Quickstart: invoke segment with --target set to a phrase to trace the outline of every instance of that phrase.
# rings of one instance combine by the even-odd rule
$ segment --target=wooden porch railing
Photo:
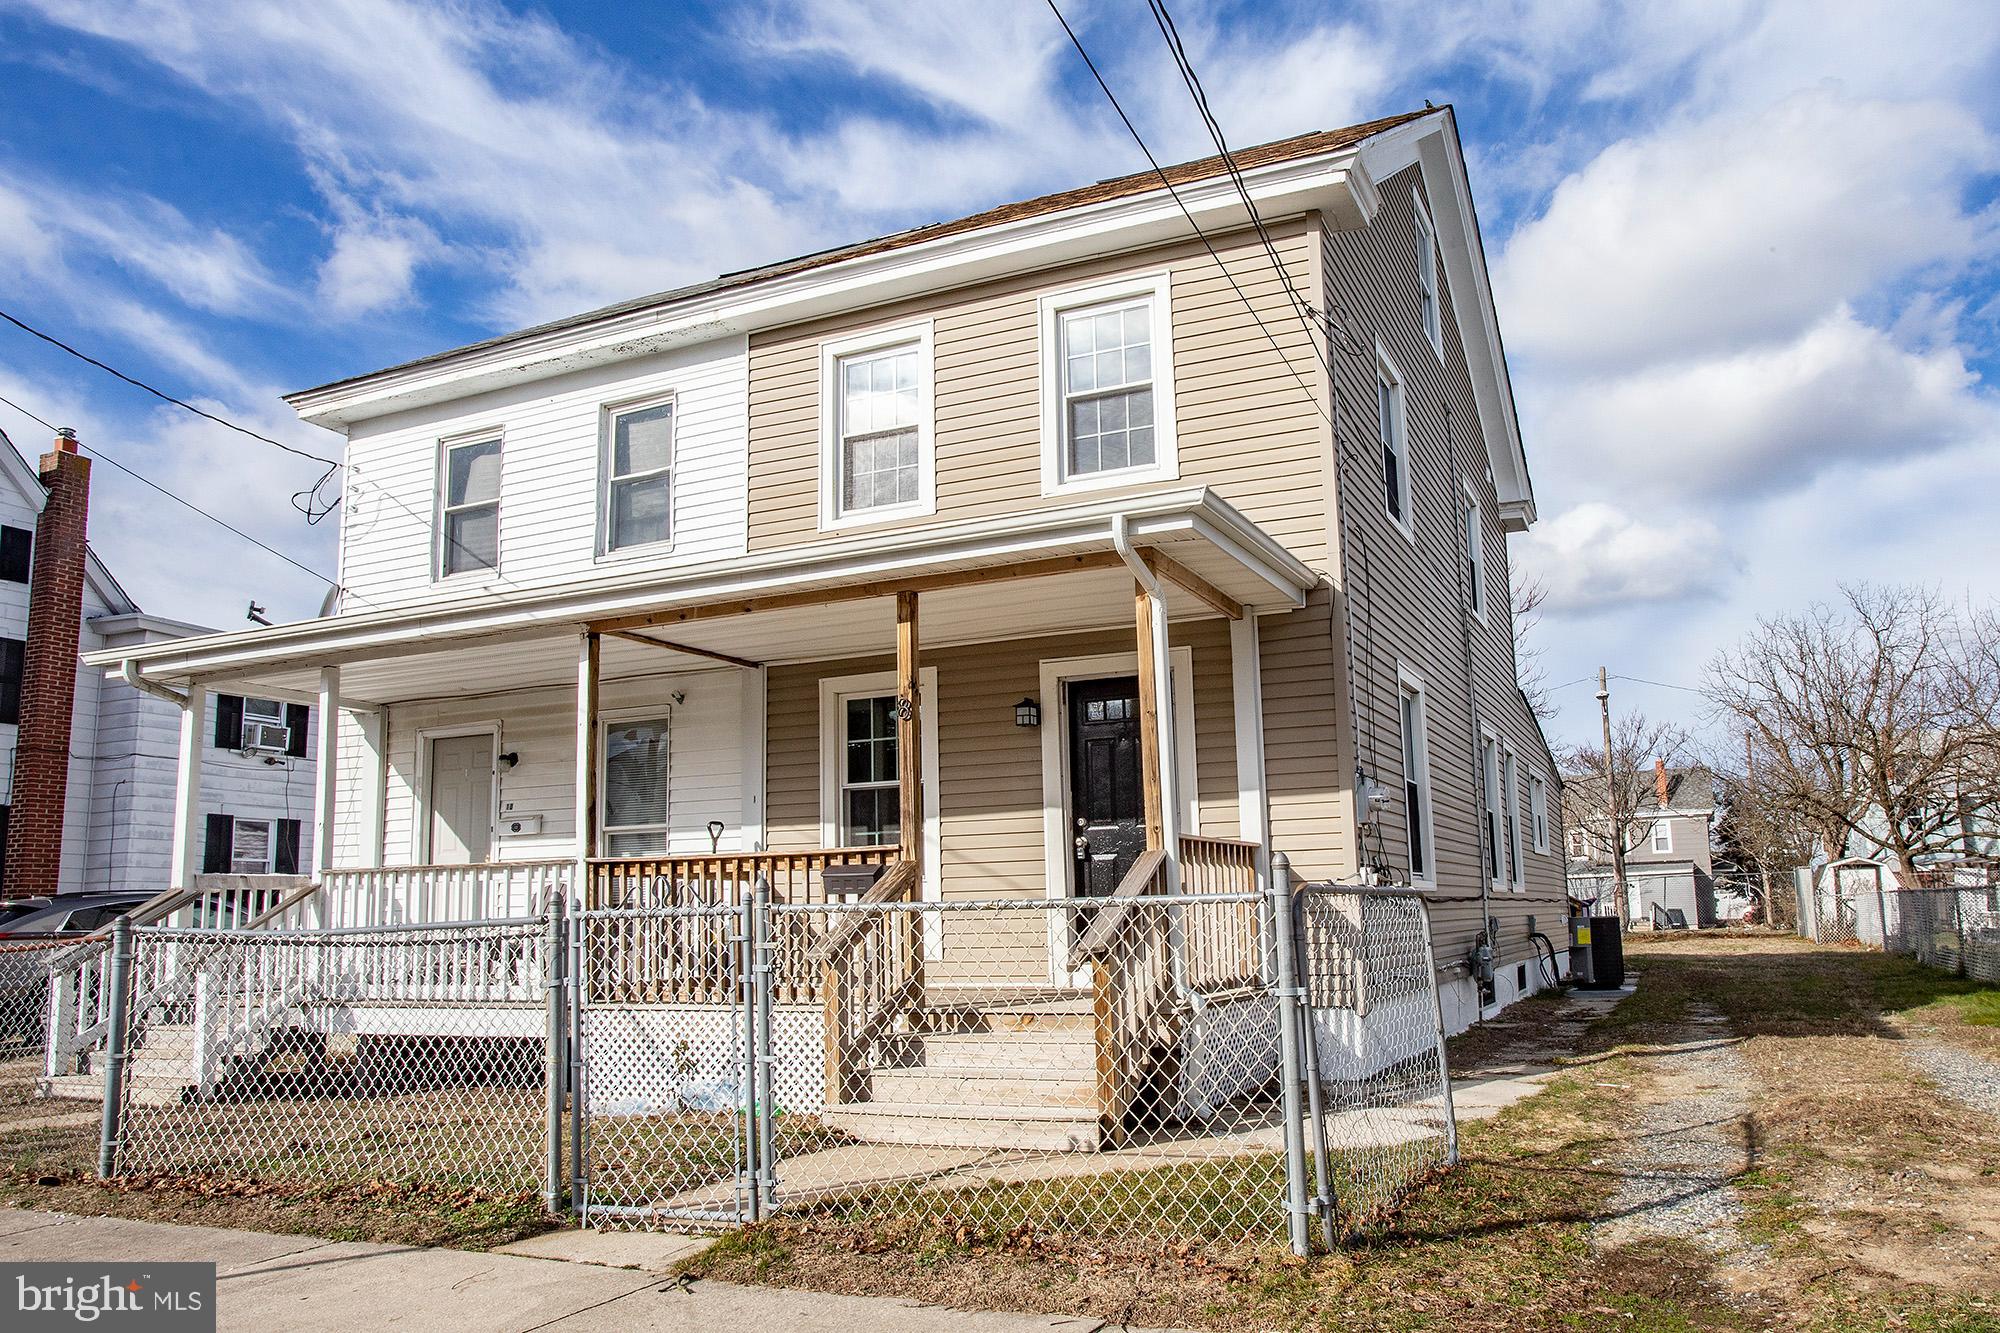
[[[921,887],[920,866],[900,861],[876,882],[852,912],[826,914],[829,923],[822,939],[801,956],[820,965],[824,1039],[824,1100],[830,1106],[853,1100],[865,1081],[868,1049],[905,1013],[921,1004],[924,991],[924,924],[921,913],[905,910],[866,910],[870,907],[917,899]],[[781,942],[780,957],[788,956]]]
[[[1189,987],[1210,995],[1251,986],[1262,980],[1266,963],[1256,902],[1194,906],[1183,915],[1183,978]],[[1236,839],[1184,835],[1180,840],[1180,874],[1182,895],[1253,894],[1258,890],[1258,844]]]
[[[585,901],[590,909],[655,909],[663,916],[601,919],[593,925],[586,964],[591,999],[599,1003],[715,1003],[728,1001],[737,983],[736,916],[718,909],[739,905],[761,876],[770,880],[773,903],[799,906],[826,902],[824,872],[834,866],[885,867],[870,896],[881,893],[894,876],[900,849],[891,845],[780,852],[592,860]],[[823,971],[814,952],[827,921],[820,913],[773,916],[774,997],[777,1003],[812,1003],[822,998]]]

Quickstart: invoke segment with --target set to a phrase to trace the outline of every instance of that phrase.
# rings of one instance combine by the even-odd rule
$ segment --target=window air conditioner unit
[[[246,721],[244,728],[244,744],[247,751],[283,754],[289,750],[290,729],[286,724]]]

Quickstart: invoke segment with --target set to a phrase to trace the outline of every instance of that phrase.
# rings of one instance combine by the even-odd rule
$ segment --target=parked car
[[[63,941],[79,939],[147,901],[150,895],[139,893],[88,893],[13,901],[0,908],[0,1058],[25,1054],[40,1049],[48,1006],[48,962],[60,953]]]

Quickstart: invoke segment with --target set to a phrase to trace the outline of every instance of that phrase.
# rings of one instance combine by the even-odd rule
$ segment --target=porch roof
[[[606,638],[601,669],[607,678],[716,664],[717,658],[772,664],[884,653],[893,643],[893,593],[908,586],[923,591],[926,645],[985,641],[1130,624],[1133,575],[1117,555],[1121,530],[1132,548],[1168,558],[1193,578],[1162,582],[1173,618],[1213,614],[1217,594],[1250,615],[1300,606],[1320,576],[1213,492],[1195,487],[1013,516],[939,524],[908,532],[850,536],[638,578],[625,571],[493,599],[362,612],[95,653],[84,660],[154,685],[206,687],[300,699],[314,697],[320,667],[341,665],[343,698],[378,703],[573,681],[575,636],[590,628],[626,627],[656,642]]]

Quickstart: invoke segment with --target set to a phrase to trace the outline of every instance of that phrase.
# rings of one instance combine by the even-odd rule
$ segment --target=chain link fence
[[[1379,1218],[1456,1152],[1426,906],[1416,893],[1311,885],[1295,894],[1229,893],[949,902],[724,903],[596,910],[505,921],[309,932],[119,928],[96,970],[109,979],[102,1026],[69,1016],[31,1057],[29,1093],[104,1126],[103,1172],[314,1187],[382,1182],[568,1201],[589,1226],[726,1225],[780,1215],[900,1241],[1059,1237],[1114,1244],[1289,1242],[1303,1253],[1315,1214],[1328,1245]]]
[[[1993,985],[2000,985],[2000,885],[1984,885],[1899,889],[1888,894],[1888,951],[1912,957],[1923,964]]]
[[[92,946],[81,935],[0,942],[0,1148],[5,1148],[0,1166],[27,1178],[88,1171],[95,1163],[101,1110],[94,1103],[49,1096],[47,1054],[53,971]]]

